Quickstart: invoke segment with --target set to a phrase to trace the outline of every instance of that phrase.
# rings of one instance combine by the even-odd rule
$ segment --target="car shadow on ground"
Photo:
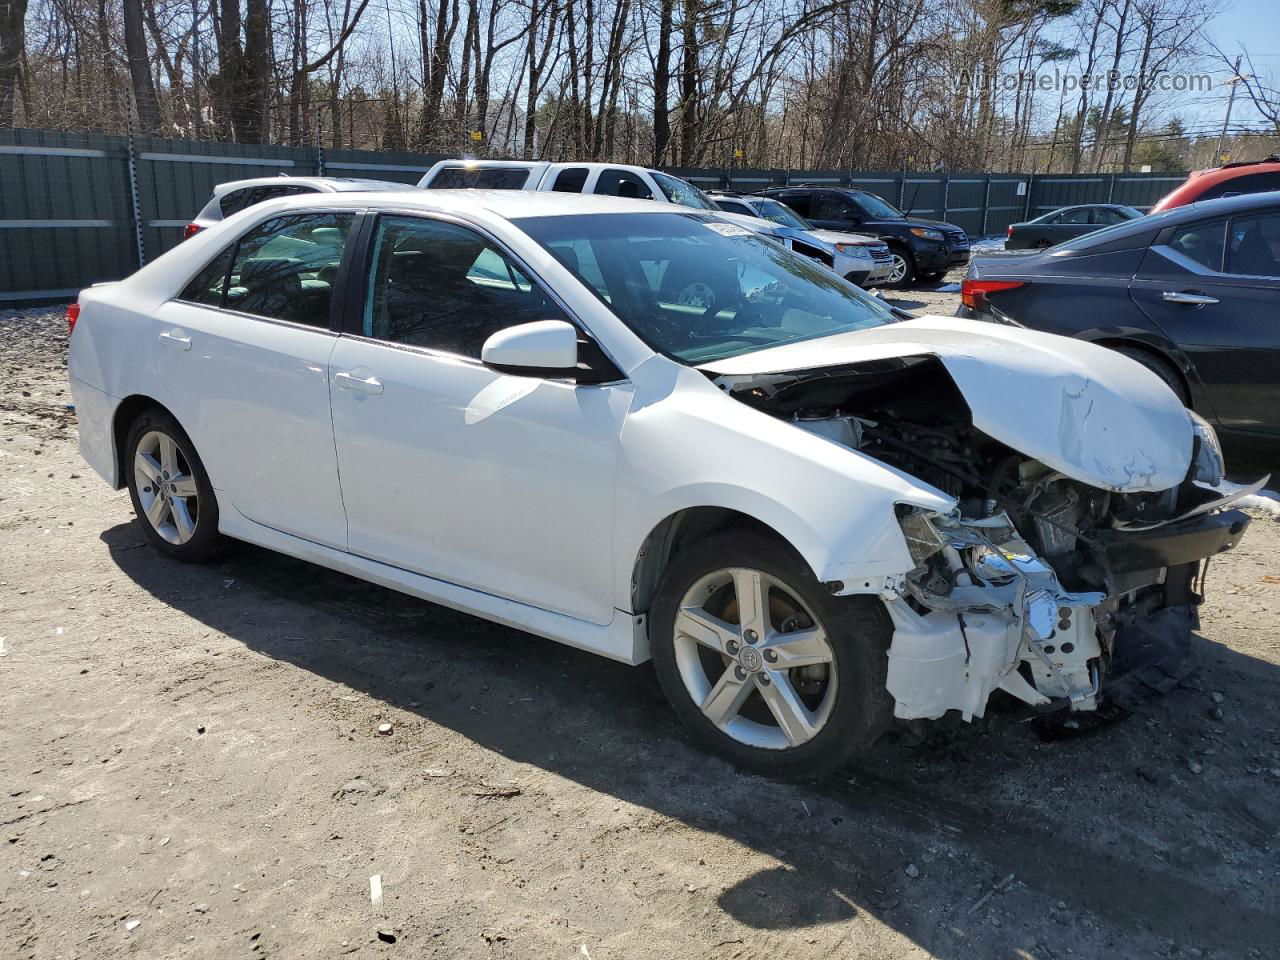
[[[122,523],[101,535],[120,571],[156,597],[261,654],[342,684],[452,730],[490,751],[768,853],[784,864],[746,878],[718,896],[720,909],[758,931],[802,928],[868,913],[942,959],[973,956],[974,940],[965,932],[983,921],[962,903],[943,923],[927,915],[902,868],[930,842],[954,848],[990,879],[1013,874],[1049,912],[1060,900],[1105,922],[1114,931],[1206,944],[1232,952],[1269,948],[1280,934],[1280,919],[1216,885],[1203,868],[1224,861],[1213,846],[1177,835],[1184,819],[1216,810],[1240,842],[1262,848],[1275,835],[1278,817],[1201,782],[1186,784],[1158,771],[1159,785],[1134,775],[1151,751],[1148,726],[1135,717],[1083,740],[1040,744],[1025,725],[996,720],[971,726],[941,724],[928,742],[884,743],[872,762],[814,785],[784,785],[738,772],[688,746],[647,667],[628,667],[244,544],[216,566],[180,567],[143,545],[136,526]],[[1175,808],[1161,838],[1170,844],[1168,860],[1115,839],[1144,814],[1143,791],[1175,791]],[[1212,644],[1217,669],[1246,675],[1257,699],[1280,683],[1280,670]],[[1064,787],[1080,800],[1060,819],[1044,816],[1006,787],[1014,781],[1034,792]],[[1154,708],[1162,723],[1174,723],[1195,692],[1179,689]],[[1119,783],[1125,797],[1090,796],[1101,770]],[[1015,955],[1045,956],[1027,941]],[[230,602],[224,583],[233,578],[238,596]]]

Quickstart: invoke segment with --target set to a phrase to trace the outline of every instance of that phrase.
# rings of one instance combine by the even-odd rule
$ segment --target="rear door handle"
[[[191,349],[191,341],[189,337],[183,335],[180,330],[167,330],[159,333],[159,338],[163,345],[173,348],[185,351]]]
[[[1171,303],[1201,306],[1220,303],[1217,298],[1197,293],[1174,291],[1164,291],[1162,295],[1163,301]]]
[[[350,372],[344,371],[335,374],[334,379],[335,383],[339,388],[368,395],[377,395],[383,392],[383,385],[373,375],[363,379]]]

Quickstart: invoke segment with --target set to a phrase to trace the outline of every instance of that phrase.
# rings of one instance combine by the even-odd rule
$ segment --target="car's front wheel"
[[[910,286],[915,281],[916,275],[915,260],[909,252],[900,248],[892,248],[892,270],[886,284],[897,289],[904,289]]]
[[[819,583],[802,559],[787,545],[756,533],[738,532],[716,536],[682,553],[669,567],[654,602],[649,634],[658,679],[679,718],[699,744],[743,767],[783,779],[809,779],[845,765],[855,753],[872,745],[890,720],[892,703],[885,689],[888,646],[893,629],[881,602],[873,597],[837,597]]]
[[[198,562],[214,556],[225,543],[218,531],[218,507],[209,478],[188,436],[171,416],[156,407],[141,414],[129,430],[126,445],[126,479],[135,512],[148,540],[165,554],[182,561]]]

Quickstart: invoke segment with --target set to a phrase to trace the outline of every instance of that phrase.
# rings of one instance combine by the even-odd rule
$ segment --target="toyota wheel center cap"
[[[743,668],[750,672],[755,672],[761,669],[763,665],[763,660],[760,651],[751,646],[743,645],[740,649],[738,656],[739,661]]]

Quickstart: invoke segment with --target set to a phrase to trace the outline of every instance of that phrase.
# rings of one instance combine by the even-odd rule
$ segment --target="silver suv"
[[[816,228],[784,204],[770,198],[726,192],[713,192],[707,195],[724,212],[765,219],[778,226],[796,251],[820,260],[840,276],[862,287],[870,287],[886,282],[892,274],[893,261],[891,252],[886,244],[875,237]]]

